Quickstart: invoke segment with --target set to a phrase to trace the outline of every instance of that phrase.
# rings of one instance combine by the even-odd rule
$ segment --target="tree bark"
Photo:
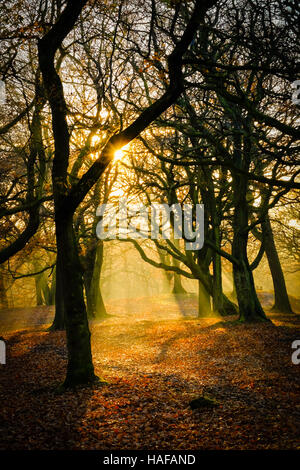
[[[246,197],[247,193],[247,177],[240,175],[238,177],[234,174],[233,179],[234,203],[233,232],[232,254],[238,262],[233,264],[233,268],[234,280],[239,308],[240,321],[248,322],[263,321],[268,321],[262,308],[256,293],[253,276],[248,260],[247,252],[248,230],[248,205]]]
[[[7,293],[6,285],[6,281],[3,268],[0,264],[0,308],[8,308],[9,304]]]
[[[198,281],[198,316],[199,318],[203,317],[207,317],[211,315],[211,307],[210,296],[208,292],[200,281]]]
[[[212,254],[213,264],[213,293],[212,297],[213,303],[213,311],[217,312],[221,311],[223,307],[222,282],[222,272],[221,257],[215,250]],[[214,226],[213,227],[213,241],[218,248],[220,245],[220,236],[218,223],[215,219],[213,222]]]
[[[36,299],[36,305],[39,306],[43,305],[44,303],[44,301],[42,291],[42,275],[36,275],[35,278]]]
[[[102,265],[103,265],[103,258],[104,244],[102,240],[99,240],[93,254],[94,260],[93,265],[93,269],[88,273],[88,278],[85,284],[86,288],[87,306],[88,317],[92,319],[97,319],[99,320],[108,317],[108,315],[104,303],[103,299],[100,285]]]
[[[65,310],[64,295],[64,291],[62,281],[62,269],[60,265],[58,257],[57,258],[56,264],[55,279],[55,316],[52,324],[49,331],[65,330]]]
[[[64,294],[64,305],[65,319],[68,353],[68,362],[67,373],[64,386],[67,387],[96,381],[92,359],[90,340],[90,334],[83,294],[82,269],[79,258],[73,226],[72,216],[69,215],[67,218],[56,216],[56,232],[58,256],[63,267],[60,272],[61,278],[61,284]]]
[[[51,305],[50,300],[51,302],[51,292],[48,284],[46,272],[42,272],[42,273],[36,275],[34,279],[35,279],[36,297],[36,302],[37,306],[44,305]],[[42,269],[42,267],[40,263],[34,260],[33,265],[36,272],[37,272]]]
[[[174,274],[174,283],[172,293],[176,295],[180,295],[188,293],[187,292],[185,289],[182,284],[181,277],[179,274],[175,273]]]
[[[293,313],[290,303],[288,295],[285,281],[284,276],[275,243],[272,229],[270,221],[269,216],[266,217],[261,225],[262,229],[262,237],[266,255],[270,269],[273,282],[274,290],[275,302],[271,310],[276,312],[289,313]]]

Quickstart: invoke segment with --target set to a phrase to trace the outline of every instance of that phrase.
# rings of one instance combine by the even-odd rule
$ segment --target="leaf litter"
[[[64,332],[49,332],[37,322],[38,327],[6,332],[8,356],[6,366],[0,366],[0,449],[58,450],[65,449],[133,450],[276,449],[300,449],[300,407],[300,365],[291,364],[292,341],[300,338],[300,315],[271,314],[272,324],[235,324],[232,317],[199,319],[192,315],[181,318],[173,314],[174,302],[163,301],[161,307],[159,301],[149,310],[137,300],[134,315],[129,315],[119,300],[108,305],[112,316],[101,322],[91,322],[93,359],[96,373],[110,382],[107,386],[78,387],[61,394],[56,393],[57,386],[63,381],[66,369],[67,352]],[[201,396],[210,397],[218,406],[192,408],[189,404]]]

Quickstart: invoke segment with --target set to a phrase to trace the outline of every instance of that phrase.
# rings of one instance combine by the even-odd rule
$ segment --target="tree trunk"
[[[235,286],[234,279],[233,266],[232,268],[232,290],[230,294],[230,298],[233,300],[237,300],[236,288]]]
[[[175,273],[174,274],[174,284],[172,292],[173,294],[178,295],[186,294],[187,292],[183,286],[182,287],[181,277],[179,274]]]
[[[222,283],[222,271],[221,258],[219,254],[214,251],[212,255],[213,259],[213,290],[212,294],[213,304],[213,311],[218,312],[222,310],[223,306]],[[213,231],[214,236],[213,239],[215,244],[219,249],[220,245],[220,236],[218,222],[217,220],[214,220],[214,224]]]
[[[48,306],[49,305],[51,305],[51,291],[48,284],[47,276],[44,272],[43,274],[42,283],[41,283],[43,299],[44,299],[44,304]]]
[[[242,259],[242,255],[239,260],[239,266],[235,266],[234,271],[234,280],[236,288],[238,304],[239,306],[240,321],[250,322],[261,321],[266,321],[267,319],[259,301],[256,292],[252,272],[249,267],[248,260]]]
[[[94,253],[94,259],[92,275],[90,279],[89,286],[86,291],[87,301],[87,306],[88,314],[89,318],[98,319],[102,319],[108,317],[108,315],[104,304],[100,285],[101,273],[103,262],[103,256],[104,244],[102,240],[99,240],[96,249]]]
[[[43,300],[42,289],[42,284],[41,286],[42,280],[42,276],[41,274],[35,276],[35,280],[36,298],[36,305],[39,306],[43,305],[44,304]]]
[[[94,243],[93,246],[89,246],[86,253],[84,257],[81,258],[81,263],[83,267],[83,272],[84,270],[83,277],[84,286],[86,301],[86,305],[88,318],[93,318],[95,314],[95,304],[93,296],[91,293],[91,287],[94,269],[96,256],[96,243]]]
[[[44,272],[40,274],[35,276],[36,298],[37,305],[51,305],[51,293],[50,289],[48,285],[46,274]],[[41,269],[40,267],[37,269]]]
[[[8,298],[7,296],[7,292],[5,279],[4,270],[2,266],[0,264],[0,308],[8,308],[9,304]]]
[[[262,230],[262,234],[265,251],[267,258],[272,277],[274,289],[275,303],[271,310],[276,312],[289,313],[293,313],[290,303],[288,295],[285,281],[284,276],[275,243],[269,216],[266,216],[265,221],[261,224]]]
[[[64,296],[64,291],[62,283],[62,276],[61,271],[62,271],[60,266],[58,256],[57,259],[56,264],[55,279],[55,315],[54,320],[49,330],[50,331],[65,330],[65,317]]]
[[[222,290],[222,283],[220,277],[216,280],[215,276],[221,276],[221,265],[214,265],[214,276],[211,275],[208,267],[201,257],[200,253],[198,253],[198,265],[199,271],[195,274],[198,279],[198,282],[200,282],[206,291],[208,296],[215,300],[214,309],[215,312],[222,316],[234,315],[238,314],[236,305],[228,299]],[[210,311],[211,309],[210,300],[206,299],[206,303]]]
[[[64,307],[68,353],[68,362],[67,373],[64,385],[66,387],[93,382],[96,378],[92,361],[89,326],[88,325],[87,316],[83,293],[82,270],[79,259],[73,226],[72,215],[65,217],[60,217],[56,216],[56,234],[58,258],[64,269],[59,269],[61,284],[64,294]]]
[[[43,279],[44,273],[41,273],[34,276],[35,285],[36,297],[36,305],[39,306],[44,305],[43,286]],[[33,262],[33,268],[35,272],[39,272],[42,268],[41,264],[37,261],[35,259]]]
[[[55,305],[55,301],[56,283],[56,265],[53,270],[51,284],[49,288],[49,303],[46,305]]]
[[[239,308],[240,321],[248,322],[263,321],[267,320],[256,293],[253,276],[248,260],[247,252],[248,230],[248,205],[246,197],[247,193],[247,178],[241,175],[238,176],[234,175],[233,181],[234,199],[235,207],[233,221],[233,232],[232,255],[238,261],[233,266],[234,280]]]
[[[198,316],[199,318],[203,317],[207,317],[211,315],[211,310],[210,295],[201,282],[202,281],[198,281]]]
[[[230,300],[224,293],[222,293],[221,302],[217,311],[221,316],[225,316],[234,315],[238,314],[238,309],[235,303]]]

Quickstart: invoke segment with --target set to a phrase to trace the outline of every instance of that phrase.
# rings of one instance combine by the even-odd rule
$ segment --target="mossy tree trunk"
[[[221,312],[223,309],[223,301],[222,278],[222,273],[221,256],[214,250],[212,254],[213,266],[213,290],[212,294],[213,306],[213,312]],[[220,232],[218,222],[217,220],[214,220],[213,225],[213,241],[216,247],[220,247]]]
[[[48,278],[46,273],[42,271],[42,273],[36,275],[34,279],[35,280],[36,298],[36,302],[37,306],[44,305],[51,305],[51,290],[48,284]],[[42,269],[40,264],[35,262],[34,267],[35,271],[38,271]]]
[[[174,283],[172,293],[176,295],[180,295],[185,294],[187,293],[186,289],[183,287],[181,277],[179,274],[175,273],[174,274]]]
[[[285,281],[284,276],[275,243],[272,229],[269,217],[267,215],[261,225],[262,229],[262,241],[264,245],[265,251],[270,269],[273,282],[274,290],[275,301],[273,306],[271,310],[274,311],[286,313],[293,313],[290,303],[288,295]]]
[[[43,305],[44,304],[44,300],[42,290],[42,275],[40,274],[41,275],[36,275],[34,278],[35,282],[36,298],[36,305],[39,306]]]
[[[266,321],[267,319],[257,296],[253,278],[253,274],[248,261],[247,251],[248,233],[248,203],[246,198],[248,186],[246,176],[240,174],[233,177],[234,205],[233,230],[232,254],[237,262],[233,264],[234,281],[239,308],[240,320],[245,322]]]
[[[210,295],[207,290],[203,285],[201,281],[198,281],[198,318],[210,316],[211,314],[211,306]]]

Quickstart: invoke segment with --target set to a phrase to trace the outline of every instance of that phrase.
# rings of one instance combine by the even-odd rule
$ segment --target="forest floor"
[[[196,299],[187,297],[175,300],[171,295],[153,298],[111,301],[108,305],[109,318],[101,322],[91,322],[93,355],[96,373],[110,382],[106,386],[81,387],[58,395],[55,388],[63,381],[66,369],[67,353],[64,332],[49,333],[46,328],[53,318],[53,308],[45,307],[0,311],[0,330],[7,342],[7,365],[0,365],[0,449],[14,449],[66,450],[75,449],[131,450],[276,449],[300,449],[300,366],[292,363],[292,342],[300,337],[300,315],[269,314],[272,323],[247,325],[233,323],[234,317],[196,319]],[[190,409],[190,401],[203,394],[218,401],[213,408]]]

